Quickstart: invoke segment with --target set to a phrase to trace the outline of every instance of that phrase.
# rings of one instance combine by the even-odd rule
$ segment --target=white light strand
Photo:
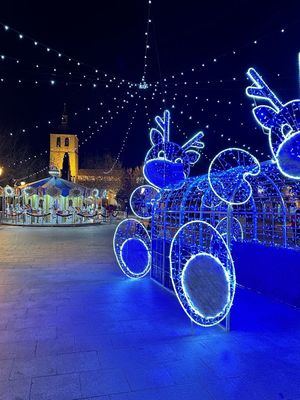
[[[89,68],[93,73],[97,75],[100,73],[105,77],[110,77],[113,79],[118,79],[115,75],[107,73],[108,72],[103,71],[99,68],[92,66],[66,54],[53,48],[46,45],[21,32],[16,29],[9,26],[3,23],[0,23],[0,26],[2,26],[4,31],[9,33],[10,32],[14,33],[18,39],[22,40],[25,39],[31,42],[34,48],[41,48],[46,51],[47,54],[52,54],[62,60],[66,61],[75,67],[79,68],[83,66]],[[123,80],[130,84],[135,84],[127,80]],[[120,81],[122,79],[118,78]]]
[[[26,176],[24,176],[20,178],[15,179],[15,181],[23,181],[29,178],[39,174],[47,170],[49,170],[49,165],[47,165],[47,166],[37,171]]]
[[[145,83],[146,81],[146,76],[148,64],[148,51],[150,47],[149,42],[150,27],[151,19],[151,8],[152,0],[148,0],[148,7],[147,24],[147,28],[145,34],[145,43],[144,62],[143,73],[142,78],[142,82]]]
[[[123,139],[121,143],[121,147],[118,153],[114,162],[109,170],[105,171],[104,170],[104,174],[109,174],[113,171],[119,160],[122,153],[126,146],[127,141],[130,133],[132,130],[132,128],[134,121],[135,120],[138,107],[138,103],[140,98],[141,98],[141,95],[139,95],[136,104],[135,102],[135,107],[131,116],[127,130],[124,135]]]
[[[167,76],[161,80],[156,81],[155,83],[158,84],[162,81],[166,81],[170,79],[174,79],[179,76],[183,77],[186,72],[194,72],[198,70],[201,71],[206,70],[204,69],[209,68],[214,64],[219,64],[220,59],[224,59],[225,57],[232,56],[236,56],[242,53],[242,50],[246,49],[250,46],[257,46],[257,44],[261,44],[265,41],[261,40],[254,39],[249,41],[244,45],[238,48],[234,48],[229,51],[218,56],[212,57],[204,61],[199,65],[191,67],[187,70],[174,73]],[[280,29],[267,34],[266,36],[276,33],[281,35],[286,33],[289,30],[285,27],[280,28]]]
[[[125,99],[123,100],[124,104],[121,105],[117,104],[115,110],[111,109],[112,108],[108,109],[107,115],[106,117],[102,116],[100,120],[95,120],[93,125],[97,126],[94,130],[90,124],[88,127],[89,131],[85,130],[81,130],[81,133],[87,135],[87,137],[86,138],[81,140],[78,146],[79,147],[80,147],[85,144],[91,139],[93,138],[95,134],[100,134],[102,129],[109,125],[108,124],[108,123],[114,120],[116,116],[118,116],[119,115],[121,110],[125,110],[129,102],[129,101]],[[134,95],[138,93],[136,91],[135,94],[132,94],[131,97],[134,98]]]

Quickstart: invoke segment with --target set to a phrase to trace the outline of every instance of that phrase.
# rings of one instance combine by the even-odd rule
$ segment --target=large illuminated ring
[[[138,217],[142,219],[150,219],[152,215],[152,209],[155,197],[158,193],[158,189],[150,185],[142,185],[133,191],[130,197],[130,206],[133,213]]]
[[[236,241],[239,240],[243,240],[244,236],[244,234],[242,226],[240,222],[237,218],[233,217],[231,217],[231,221],[229,221],[231,225],[230,228],[231,233],[230,236],[231,239]],[[218,223],[215,228],[219,232],[226,242],[227,242],[228,225],[228,218],[224,216]]]
[[[143,278],[150,270],[151,266],[150,243],[150,237],[145,227],[138,221],[132,218],[130,218],[122,221],[116,228],[113,240],[113,246],[116,258],[119,265],[124,274],[130,278]]]
[[[235,291],[236,283],[234,266],[230,251],[223,238],[213,226],[206,222],[201,220],[195,220],[187,223],[180,228],[175,235],[171,243],[170,254],[170,260],[171,278],[174,290],[183,309],[190,319],[197,324],[206,327],[212,326],[221,322],[226,316],[230,310],[233,300]]]
[[[208,179],[210,187],[217,197],[226,203],[232,205],[238,205],[245,204],[252,197],[252,188],[247,179],[248,176],[257,176],[260,172],[260,166],[259,162],[252,154],[245,150],[238,148],[228,148],[218,153],[210,163],[208,173]]]

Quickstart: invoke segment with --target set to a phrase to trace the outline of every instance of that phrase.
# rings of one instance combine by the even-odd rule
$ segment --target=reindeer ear
[[[153,127],[150,131],[150,139],[153,146],[158,144],[162,142],[163,142],[163,137],[162,133],[158,130],[154,128]]]
[[[273,126],[273,122],[277,114],[277,113],[273,108],[268,106],[263,105],[254,108],[253,111],[255,118],[259,124],[266,128],[270,128]]]
[[[189,159],[189,163],[193,165],[200,159],[200,155],[197,151],[193,150],[188,150],[186,151],[186,155],[187,155]]]

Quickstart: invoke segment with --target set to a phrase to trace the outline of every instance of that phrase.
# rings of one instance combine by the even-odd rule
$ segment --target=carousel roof
[[[83,195],[85,195],[87,190],[85,187],[58,177],[54,176],[49,176],[49,177],[33,182],[25,184],[26,185],[19,186],[20,189],[23,189],[27,187],[31,187],[40,190],[45,194],[48,188],[54,187],[58,188],[61,192],[62,196],[66,197],[72,189],[79,189],[81,190]]]

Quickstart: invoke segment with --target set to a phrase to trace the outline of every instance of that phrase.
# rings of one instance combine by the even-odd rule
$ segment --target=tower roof
[[[59,123],[58,130],[61,132],[68,132],[69,130],[68,118],[67,107],[66,103],[64,103],[64,107],[63,112],[61,116],[60,125]]]

